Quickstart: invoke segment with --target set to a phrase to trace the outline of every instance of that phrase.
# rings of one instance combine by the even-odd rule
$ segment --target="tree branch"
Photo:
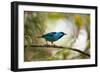
[[[51,48],[49,47],[54,48],[66,48],[66,49],[75,51],[80,53],[86,56],[90,57],[90,55],[78,49],[74,48],[66,47],[55,45],[31,45],[31,47],[44,47],[49,48],[47,47]],[[26,46],[25,45],[25,47],[26,47]]]

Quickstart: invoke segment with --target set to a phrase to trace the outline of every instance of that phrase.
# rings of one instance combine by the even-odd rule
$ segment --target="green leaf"
[[[74,16],[75,24],[78,28],[79,30],[83,24],[83,22],[81,21],[83,21],[80,15],[76,15]]]

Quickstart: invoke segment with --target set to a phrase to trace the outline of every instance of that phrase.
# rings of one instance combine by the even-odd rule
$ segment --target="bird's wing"
[[[44,36],[54,36],[55,33],[56,35],[56,32],[51,32],[43,35]]]

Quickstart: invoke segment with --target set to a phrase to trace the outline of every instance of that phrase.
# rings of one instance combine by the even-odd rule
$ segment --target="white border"
[[[18,48],[18,68],[30,68],[43,67],[58,66],[63,66],[67,65],[65,66],[78,65],[91,64],[95,64],[95,38],[94,40],[95,36],[95,11],[91,9],[85,9],[77,8],[79,9],[75,8],[69,8],[55,7],[39,6],[33,6],[35,5],[31,6],[19,5],[18,10],[19,11],[18,14],[19,14],[18,17],[18,22],[19,20],[18,25],[18,30],[19,34],[18,39],[19,37],[18,42],[19,40],[18,45],[19,45]],[[70,13],[74,12],[72,13],[87,13],[85,14],[89,13],[91,16],[91,30],[90,35],[92,35],[91,38],[91,57],[90,59],[86,59],[82,60],[84,59],[78,60],[69,60],[65,61],[67,60],[52,61],[46,61],[30,62],[24,62],[24,11],[36,11],[51,12],[63,12],[67,13],[66,12]]]

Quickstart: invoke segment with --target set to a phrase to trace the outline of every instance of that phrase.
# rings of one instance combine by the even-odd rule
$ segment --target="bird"
[[[54,42],[58,40],[64,36],[64,35],[68,35],[66,33],[62,32],[51,32],[47,33],[39,37],[40,38],[44,38],[46,41],[46,43],[48,46],[47,41],[51,42],[51,44],[56,45],[52,42]]]

